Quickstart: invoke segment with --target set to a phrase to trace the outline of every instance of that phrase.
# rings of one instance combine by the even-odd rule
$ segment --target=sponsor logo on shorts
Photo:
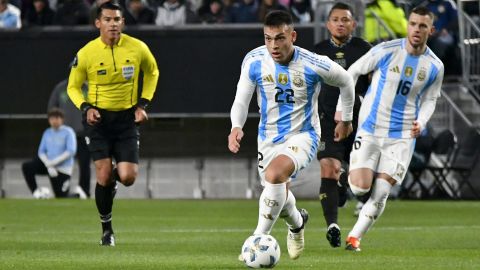
[[[298,153],[298,147],[296,146],[288,146],[289,149],[296,153]]]

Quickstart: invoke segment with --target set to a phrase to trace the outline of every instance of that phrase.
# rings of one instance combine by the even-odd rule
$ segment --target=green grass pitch
[[[36,200],[2,199],[0,203],[0,269],[246,269],[237,258],[244,240],[250,235],[256,226],[258,200],[116,200],[114,206],[113,224],[115,228],[117,247],[99,247],[100,227],[94,200]],[[325,227],[319,201],[298,201],[297,205],[310,211],[310,221],[306,228],[306,251],[297,261],[290,260],[286,251],[286,227],[281,219],[276,223],[272,234],[280,243],[282,255],[276,269],[340,269],[344,270],[405,269],[421,270],[426,269],[480,269],[480,202],[432,201],[389,201],[382,217],[362,241],[362,253],[347,252],[343,248],[331,249],[325,238]],[[343,239],[356,220],[352,215],[353,202],[339,211]]]

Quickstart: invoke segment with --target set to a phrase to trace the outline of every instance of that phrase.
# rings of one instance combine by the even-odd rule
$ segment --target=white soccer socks
[[[279,216],[285,204],[287,197],[287,192],[286,183],[276,184],[272,184],[265,181],[265,186],[259,200],[259,215],[257,227],[254,234],[270,234],[272,228]]]
[[[380,216],[383,212],[392,186],[387,180],[381,178],[377,178],[374,185],[372,189],[372,193],[369,199],[365,204],[359,214],[358,220],[351,231],[348,236],[353,237],[360,239],[368,230]]]

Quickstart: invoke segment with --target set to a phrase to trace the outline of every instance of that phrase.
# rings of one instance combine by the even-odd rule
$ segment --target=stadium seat
[[[480,199],[480,196],[470,181],[471,174],[475,167],[478,162],[480,155],[480,133],[477,128],[471,127],[466,131],[465,136],[462,136],[463,140],[460,141],[454,155],[448,168],[448,170],[455,173],[460,177],[457,178],[459,185],[457,191],[459,194],[465,185],[468,187],[476,199]]]
[[[451,165],[456,152],[457,144],[457,140],[455,134],[451,130],[447,129],[438,134],[435,138],[433,144],[432,148],[432,152],[436,158],[431,160],[431,162],[427,165],[425,169],[430,172],[433,176],[433,183],[428,189],[430,192],[434,186],[440,191],[445,194],[455,199],[459,198],[457,191],[452,185],[447,178],[450,172]]]

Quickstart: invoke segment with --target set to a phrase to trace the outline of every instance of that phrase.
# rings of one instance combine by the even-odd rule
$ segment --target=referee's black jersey
[[[349,41],[341,46],[336,45],[331,39],[323,41],[315,45],[314,52],[318,54],[327,56],[345,69],[347,69],[357,60],[367,52],[369,51],[372,46],[367,42],[360,38],[352,37]],[[318,103],[320,111],[331,113],[335,111],[339,93],[339,88],[322,83],[322,88],[319,94],[319,101]],[[369,86],[368,75],[361,75],[358,79],[355,89],[355,103],[356,110],[357,112],[360,104],[358,96],[364,96]]]

